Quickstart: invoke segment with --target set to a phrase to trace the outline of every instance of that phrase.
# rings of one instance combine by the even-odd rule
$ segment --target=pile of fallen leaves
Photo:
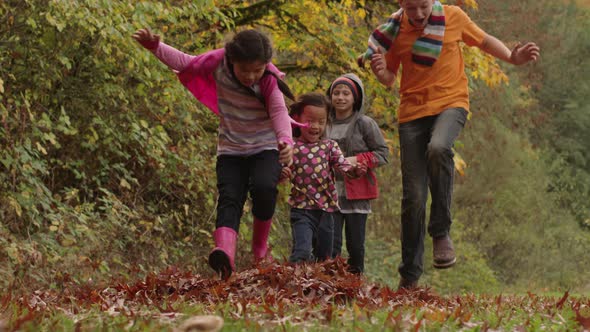
[[[158,274],[150,274],[142,280],[131,283],[119,281],[107,286],[66,282],[59,290],[39,290],[16,299],[22,314],[12,327],[16,327],[49,311],[58,311],[73,316],[92,308],[97,308],[109,314],[131,316],[162,316],[173,318],[178,314],[178,307],[188,304],[200,304],[204,309],[231,319],[242,319],[279,325],[287,321],[291,324],[329,324],[335,320],[371,320],[375,310],[388,313],[384,324],[388,327],[419,329],[421,325],[433,322],[445,323],[451,321],[459,326],[470,327],[495,328],[479,318],[482,313],[495,311],[499,320],[493,325],[512,319],[504,314],[518,310],[533,315],[542,314],[556,321],[565,320],[558,312],[566,305],[571,306],[577,321],[583,328],[590,329],[590,319],[581,314],[590,307],[589,300],[571,299],[567,291],[560,300],[537,296],[531,293],[526,296],[501,296],[471,295],[448,297],[441,297],[428,288],[420,288],[410,291],[403,290],[399,291],[367,282],[363,277],[347,272],[346,265],[341,258],[316,264],[297,265],[273,262],[234,274],[227,280],[204,278],[197,274],[171,267]],[[14,299],[7,295],[2,300],[3,309]],[[521,328],[526,329],[528,322],[523,320]]]

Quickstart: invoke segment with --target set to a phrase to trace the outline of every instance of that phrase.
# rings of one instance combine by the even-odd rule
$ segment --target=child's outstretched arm
[[[150,30],[146,28],[145,28],[137,30],[135,33],[133,33],[132,37],[144,47],[149,50],[151,51],[155,50],[158,46],[160,41],[160,36],[156,34],[152,34]]]
[[[495,37],[490,35],[486,35],[480,47],[481,50],[499,59],[511,64],[518,65],[526,64],[531,61],[536,61],[540,56],[540,48],[533,42],[528,42],[524,45],[519,43],[511,50],[502,42]]]
[[[160,36],[151,32],[148,28],[144,28],[137,31],[131,36],[144,47],[156,55],[156,57],[171,69],[180,72],[196,57],[185,53],[184,53],[162,42]]]

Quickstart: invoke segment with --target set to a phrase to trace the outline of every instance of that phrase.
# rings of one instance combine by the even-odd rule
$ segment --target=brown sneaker
[[[398,291],[403,290],[401,289],[408,290],[412,290],[418,287],[418,280],[413,280],[413,281],[406,279],[403,277],[401,277],[398,286]]]
[[[448,234],[440,237],[433,238],[433,265],[435,268],[442,269],[448,268],[454,265],[456,261],[455,253],[452,241]]]

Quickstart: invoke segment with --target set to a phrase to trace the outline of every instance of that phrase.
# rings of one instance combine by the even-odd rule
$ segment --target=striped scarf
[[[412,49],[412,58],[413,62],[427,66],[432,66],[439,57],[442,47],[445,29],[445,18],[442,4],[437,0],[433,5],[432,11],[422,35],[415,42]],[[403,11],[401,8],[391,15],[387,22],[381,25],[373,31],[368,40],[369,47],[365,53],[358,57],[357,62],[362,67],[365,61],[369,59],[375,53],[373,49],[378,49],[385,54],[392,46],[400,28]]]

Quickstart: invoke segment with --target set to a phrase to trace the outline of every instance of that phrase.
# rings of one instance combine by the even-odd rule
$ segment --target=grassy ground
[[[185,325],[197,316],[212,315],[223,319],[223,331],[383,331],[387,330],[454,331],[474,331],[503,330],[534,331],[538,330],[571,331],[590,329],[590,298],[566,293],[552,295],[524,294],[481,294],[441,295],[429,288],[422,288],[412,291],[400,291],[368,281],[364,278],[349,274],[343,261],[339,259],[319,264],[297,266],[273,263],[236,273],[227,281],[208,278],[172,268],[139,280],[120,280],[101,285],[66,281],[58,287],[21,294],[5,293],[2,297],[2,314],[1,331],[203,331],[206,329],[191,329]]]

